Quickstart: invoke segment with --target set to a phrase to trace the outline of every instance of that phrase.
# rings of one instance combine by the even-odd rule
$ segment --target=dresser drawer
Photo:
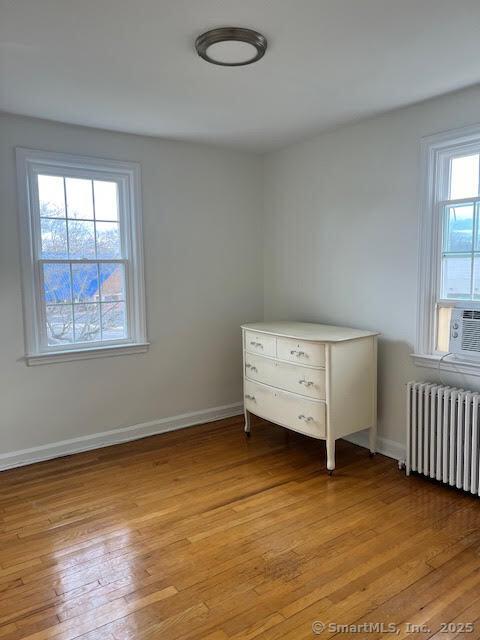
[[[316,367],[325,367],[325,352],[324,345],[320,343],[296,340],[289,338],[277,337],[277,357],[282,360],[285,360]]]
[[[325,438],[325,403],[300,397],[281,390],[274,389],[246,380],[244,384],[244,396],[245,408],[254,414],[276,423],[317,438]]]
[[[282,389],[321,400],[325,400],[325,371],[321,369],[312,369],[293,364],[289,364],[260,356],[246,353],[245,358],[245,375],[250,379],[255,380]]]
[[[268,334],[258,333],[247,331],[245,333],[245,350],[251,353],[256,353],[269,356],[276,356],[276,337]]]

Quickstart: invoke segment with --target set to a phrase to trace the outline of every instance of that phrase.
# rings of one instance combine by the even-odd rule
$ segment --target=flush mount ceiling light
[[[253,30],[244,28],[228,27],[214,29],[204,33],[196,39],[195,46],[198,55],[210,63],[223,66],[241,66],[250,64],[255,62],[262,58],[267,48],[267,40],[263,35]]]

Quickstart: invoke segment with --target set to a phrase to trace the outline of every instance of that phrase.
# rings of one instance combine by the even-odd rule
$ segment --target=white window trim
[[[136,163],[21,148],[16,148],[20,247],[21,253],[23,309],[25,342],[25,362],[31,365],[143,352],[148,349],[146,326],[141,191],[140,165]],[[35,259],[34,244],[36,237],[33,230],[34,218],[33,202],[36,191],[36,174],[43,171],[64,173],[65,169],[79,175],[83,172],[91,172],[120,181],[126,215],[124,222],[127,241],[127,254],[131,268],[126,280],[129,304],[128,313],[130,323],[129,338],[122,342],[118,341],[84,347],[42,348],[39,334],[40,312],[39,288],[35,281]]]
[[[436,186],[439,181],[445,185],[444,174],[446,164],[445,159],[446,155],[450,155],[453,149],[460,153],[469,152],[474,145],[477,151],[480,144],[480,124],[428,136],[422,139],[421,150],[421,197],[419,223],[418,295],[417,312],[417,329],[415,351],[412,357],[415,364],[424,367],[476,376],[480,376],[480,362],[470,361],[451,354],[446,355],[438,352],[435,347],[437,294],[439,290],[441,239],[441,230],[440,217],[437,213],[438,203],[436,196]],[[453,302],[449,300],[444,302],[453,306]],[[447,194],[443,194],[443,199],[447,199]]]

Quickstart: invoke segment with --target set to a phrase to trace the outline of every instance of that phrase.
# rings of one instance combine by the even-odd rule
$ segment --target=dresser
[[[251,413],[291,430],[326,441],[327,469],[330,475],[335,468],[335,443],[337,439],[368,428],[370,453],[374,455],[377,423],[377,339],[378,333],[328,325],[294,322],[248,323],[242,326],[244,386],[245,432],[248,438],[251,432]]]

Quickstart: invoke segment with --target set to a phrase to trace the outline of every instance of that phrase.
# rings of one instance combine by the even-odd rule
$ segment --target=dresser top
[[[372,336],[379,335],[379,332],[365,331],[350,328],[321,324],[284,321],[268,322],[249,323],[242,325],[242,329],[247,329],[255,332],[273,334],[279,336],[306,340],[326,342],[338,342],[357,339]]]

